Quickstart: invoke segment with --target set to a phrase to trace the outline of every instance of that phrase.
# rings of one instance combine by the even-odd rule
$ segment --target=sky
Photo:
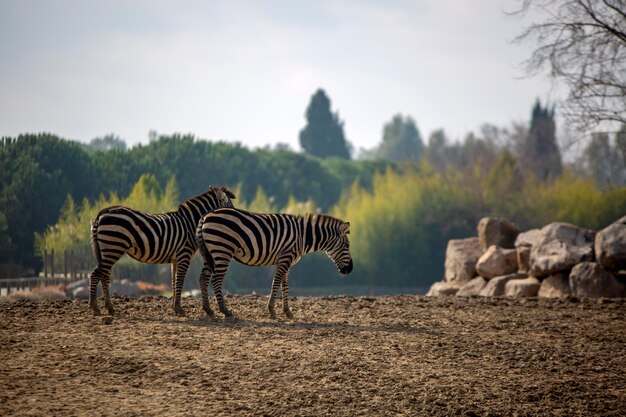
[[[84,142],[113,132],[131,145],[147,142],[150,129],[163,134],[191,133],[202,139],[237,141],[252,148],[284,142],[299,151],[298,133],[306,124],[304,115],[312,94],[322,87],[330,98],[333,111],[343,120],[345,134],[355,149],[374,147],[381,141],[383,125],[398,113],[413,117],[425,141],[433,130],[443,128],[451,139],[460,139],[486,122],[502,126],[528,121],[534,100],[555,100],[558,94],[546,76],[525,77],[521,64],[535,46],[511,42],[534,17],[507,16],[506,12],[520,8],[518,0],[308,1],[275,0],[257,1],[182,1],[150,0],[120,1],[0,0],[0,136],[16,136],[21,133],[49,132]]]

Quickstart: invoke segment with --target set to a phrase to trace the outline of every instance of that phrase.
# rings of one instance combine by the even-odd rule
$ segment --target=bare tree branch
[[[520,9],[512,14],[526,14],[532,9],[546,16],[544,21],[532,23],[515,38],[515,42],[535,42],[536,48],[525,62],[526,76],[534,76],[546,70],[553,79],[566,85],[569,90],[567,98],[560,106],[562,113],[581,129],[592,129],[605,122],[626,123],[626,0],[524,0]]]

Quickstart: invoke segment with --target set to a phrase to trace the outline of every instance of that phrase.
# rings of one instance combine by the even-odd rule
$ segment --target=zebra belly
[[[245,265],[250,266],[263,266],[276,265],[278,257],[276,256],[271,256],[265,260],[261,259],[257,260],[252,260],[248,253],[244,253],[242,249],[238,249],[233,255],[233,258],[238,262]]]
[[[136,247],[132,247],[127,253],[130,257],[138,261],[143,263],[154,264],[160,264],[173,263],[175,257],[170,254],[165,254],[158,258],[151,256],[146,256],[145,254],[141,254]]]

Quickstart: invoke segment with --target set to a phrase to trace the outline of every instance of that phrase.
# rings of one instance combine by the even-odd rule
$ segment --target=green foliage
[[[355,267],[353,274],[339,282],[334,264],[323,254],[305,256],[292,272],[291,279],[299,288],[350,285],[425,287],[443,275],[445,248],[449,239],[474,236],[478,219],[488,215],[507,217],[524,229],[539,227],[553,221],[565,221],[598,230],[626,213],[626,187],[615,184],[598,189],[593,177],[586,179],[567,171],[549,181],[543,182],[522,171],[520,162],[494,139],[494,132],[478,137],[469,134],[463,142],[448,144],[443,130],[432,135],[422,163],[405,163],[400,166],[384,160],[350,161],[339,157],[319,158],[281,148],[250,150],[238,144],[216,143],[199,140],[189,135],[153,136],[150,144],[125,151],[113,150],[88,154],[82,146],[48,135],[24,135],[15,140],[3,139],[0,154],[0,263],[10,260],[24,263],[35,247],[37,252],[55,249],[56,265],[62,265],[64,251],[69,250],[82,259],[84,271],[93,267],[89,236],[90,223],[101,208],[113,204],[124,204],[151,212],[162,212],[175,209],[180,201],[206,190],[208,186],[222,184],[234,187],[237,207],[260,212],[280,211],[297,214],[321,211],[333,214],[352,223],[351,238]],[[234,263],[225,284],[229,290],[269,289],[274,268],[245,268]],[[169,267],[146,266],[128,259],[119,263],[128,277],[169,281]],[[197,277],[200,267],[196,258],[188,276]],[[197,280],[191,278],[186,286],[197,286]],[[619,150],[623,140],[617,137],[615,148]]]
[[[418,287],[427,285],[439,277],[443,261],[442,257],[448,239],[470,234],[476,223],[468,208],[476,204],[471,193],[458,186],[440,174],[423,170],[407,170],[401,173],[390,171],[375,176],[373,189],[371,193],[355,184],[343,206],[336,207],[334,214],[351,222],[351,248],[355,265],[354,277],[349,278],[358,284],[399,285]]]
[[[340,164],[280,148],[273,150],[250,150],[238,144],[198,140],[190,135],[162,135],[152,132],[152,140],[148,145],[135,147],[125,151],[118,146],[111,150],[88,153],[86,146],[50,135],[22,135],[15,139],[5,138],[0,144],[0,211],[6,220],[7,228],[0,230],[0,263],[9,262],[18,263],[28,267],[39,267],[39,259],[33,255],[34,233],[40,233],[56,221],[68,192],[77,203],[87,198],[93,201],[100,194],[113,192],[123,196],[130,195],[133,187],[143,173],[152,174],[161,185],[175,177],[179,182],[170,199],[180,201],[201,193],[211,185],[240,185],[237,195],[240,201],[252,201],[260,186],[277,208],[284,207],[291,195],[299,201],[313,200],[322,211],[328,211],[339,199],[342,191],[358,176],[363,184],[371,184],[371,176],[386,165],[379,162],[355,163],[342,159]]]
[[[609,187],[612,185],[626,185],[626,125],[623,125],[622,130],[615,135],[615,145],[611,144],[609,134],[607,133],[597,133],[593,135],[591,140],[585,150],[585,156],[587,164],[587,168],[591,177],[595,178],[596,184],[600,187]]]
[[[381,159],[352,161],[336,157],[331,157],[321,160],[321,168],[329,171],[341,185],[341,189],[345,191],[350,188],[353,183],[357,180],[364,188],[371,189],[373,182],[373,178],[376,173],[385,172],[389,167],[397,171],[398,167],[395,163]]]
[[[112,133],[102,137],[98,137],[91,140],[88,146],[89,152],[102,151],[108,151],[115,150],[122,151],[126,150],[126,144],[124,140]]]
[[[598,190],[592,181],[577,177],[567,172],[551,182],[540,182],[531,174],[523,177],[510,153],[503,152],[487,174],[478,162],[463,170],[438,172],[425,163],[417,169],[408,168],[399,173],[390,170],[375,176],[371,193],[355,183],[348,195],[334,210],[334,214],[351,222],[351,248],[356,268],[348,280],[353,283],[386,286],[426,287],[443,276],[444,255],[448,239],[476,236],[476,223],[484,216],[505,216],[524,229],[539,227],[554,221],[562,221],[597,230],[606,226],[626,212],[626,187],[618,187],[605,191]]]
[[[33,233],[43,231],[49,225],[54,223],[68,194],[79,200],[86,196],[92,198],[98,195],[99,189],[98,182],[99,172],[91,163],[88,153],[77,143],[61,139],[56,136],[48,134],[31,135],[20,135],[17,139],[4,138],[0,144],[0,210],[6,218],[8,229],[0,232],[0,240],[9,246],[3,252],[0,262],[16,262],[31,267],[36,265],[37,261],[33,256]]]
[[[113,192],[108,199],[102,195],[92,204],[88,199],[84,199],[80,207],[76,205],[71,195],[67,196],[56,224],[47,228],[43,234],[35,233],[35,246],[37,255],[42,256],[44,251],[55,251],[55,265],[63,265],[65,251],[72,251],[81,262],[80,267],[86,269],[93,267],[94,261],[91,255],[90,237],[90,227],[91,223],[101,209],[113,205],[125,205],[140,210],[153,213],[160,213],[174,210],[178,205],[176,194],[177,185],[174,177],[169,181],[164,192],[154,176],[150,174],[143,174],[133,187],[130,195],[121,201]],[[120,265],[125,265],[124,259]],[[125,262],[135,263],[129,260]]]
[[[382,141],[375,154],[380,158],[396,162],[411,161],[417,162],[421,160],[424,150],[424,145],[419,131],[416,126],[414,121],[410,116],[404,117],[397,113],[392,120],[384,125]]]
[[[307,125],[300,133],[299,137],[302,148],[308,153],[315,156],[323,158],[331,156],[336,156],[350,160],[350,153],[347,142],[344,136],[343,125],[337,113],[332,113],[330,109],[330,100],[323,89],[319,89],[312,97],[306,112]]]

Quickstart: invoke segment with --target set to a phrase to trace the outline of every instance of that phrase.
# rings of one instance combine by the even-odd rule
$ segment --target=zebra
[[[203,310],[210,316],[214,316],[208,301],[208,282],[210,277],[219,310],[227,317],[234,316],[226,306],[222,292],[222,283],[229,264],[232,258],[245,265],[255,266],[276,265],[276,270],[267,307],[270,317],[276,318],[274,305],[279,286],[282,290],[282,303],[284,314],[289,318],[293,317],[288,302],[288,284],[290,267],[296,264],[307,252],[324,251],[335,264],[341,274],[349,274],[353,268],[348,238],[350,223],[331,216],[319,214],[300,216],[285,214],[259,214],[233,208],[220,208],[204,216],[199,222],[196,233],[197,245],[205,263],[200,276]]]
[[[140,262],[153,264],[162,263],[172,263],[172,306],[176,314],[184,317],[185,313],[180,304],[180,301],[184,279],[192,257],[196,251],[195,230],[199,221],[204,214],[220,207],[233,207],[231,200],[235,198],[234,193],[225,186],[215,186],[202,193],[181,203],[176,211],[160,214],[149,214],[128,207],[117,205],[102,209],[93,220],[91,227],[91,239],[92,247],[97,264],[90,277],[90,286],[89,305],[94,315],[100,315],[96,297],[98,281],[102,286],[106,307],[110,316],[115,312],[109,296],[109,283],[111,270],[115,263],[125,254]]]

